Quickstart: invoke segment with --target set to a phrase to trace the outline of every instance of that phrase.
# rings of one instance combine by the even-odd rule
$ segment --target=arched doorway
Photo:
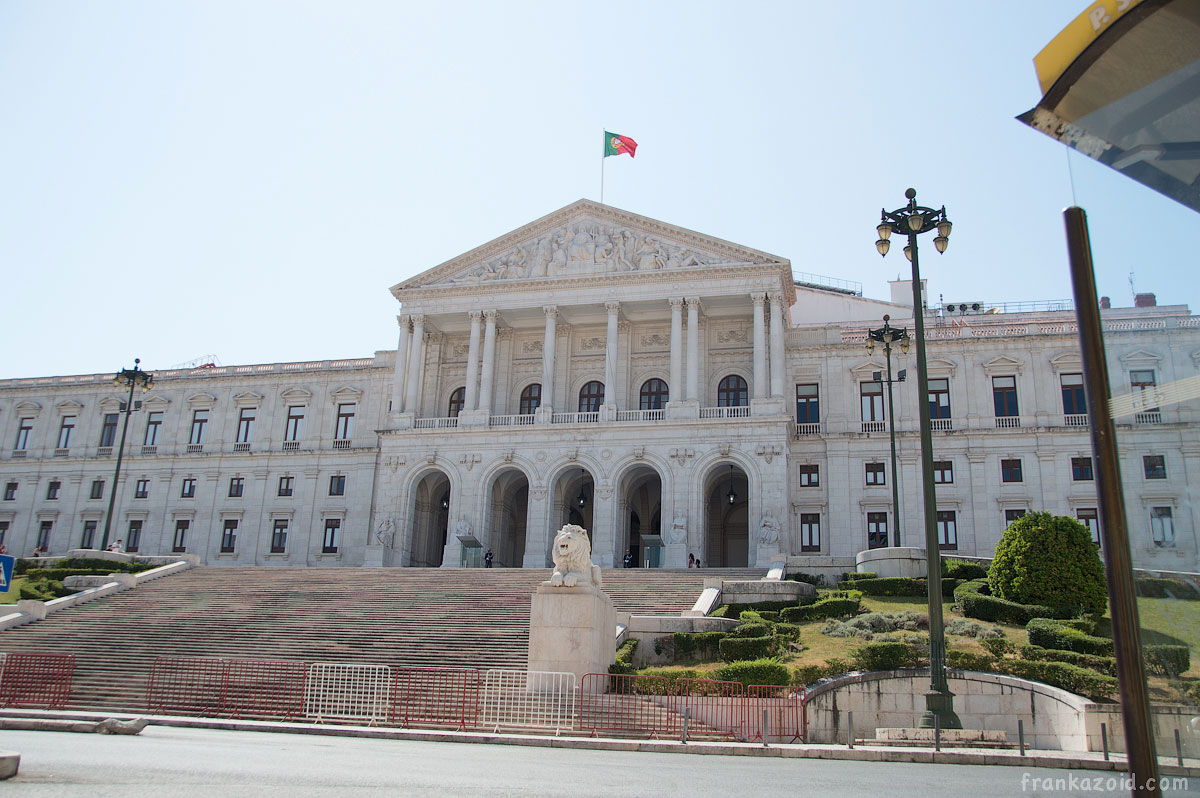
[[[487,532],[483,547],[492,549],[494,557],[494,567],[521,567],[525,552],[528,510],[529,484],[526,475],[517,468],[501,471],[491,482]]]
[[[594,482],[592,475],[582,467],[568,469],[559,476],[555,504],[558,523],[551,532],[551,538],[563,524],[576,524],[587,530],[590,538],[593,538]]]
[[[748,524],[748,506],[749,492],[748,479],[744,471],[732,464],[726,463],[715,467],[710,471],[705,484],[705,549],[701,560],[703,567],[748,567],[750,559]]]
[[[662,480],[658,472],[650,465],[638,465],[628,471],[621,479],[621,500],[620,507],[622,532],[618,555],[618,560],[627,552],[631,554],[634,567],[662,567],[664,558],[663,540],[661,536],[662,524]]]
[[[431,471],[421,478],[414,487],[412,508],[409,516],[411,520],[407,565],[414,567],[438,567],[442,565],[449,524],[450,482],[447,476],[439,471]]]

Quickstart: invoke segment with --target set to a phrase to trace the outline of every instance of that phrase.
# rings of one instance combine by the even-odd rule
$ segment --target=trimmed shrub
[[[1142,577],[1135,580],[1135,587],[1137,596],[1151,598],[1169,598],[1181,600],[1200,600],[1200,591],[1193,585],[1183,580],[1171,578]]]
[[[799,641],[801,636],[801,626],[790,623],[781,622],[774,625],[774,632],[781,640],[792,641]]]
[[[709,660],[716,659],[720,640],[728,635],[724,632],[707,632],[693,633],[677,632],[670,635],[674,648],[674,657],[676,661],[699,660]]]
[[[709,615],[712,617],[723,617],[742,620],[747,620],[741,617],[744,612],[749,611],[757,614],[764,610],[773,611],[780,611],[798,606],[796,601],[780,601],[778,602],[736,603],[723,605]],[[761,616],[752,619],[761,620]],[[724,612],[718,611],[724,608]]]
[[[1082,618],[1065,619],[1059,620],[1059,623],[1070,628],[1076,629],[1089,635],[1095,634],[1097,625],[1096,620],[1092,617],[1080,617]]]
[[[1030,645],[1020,647],[1020,654],[1023,659],[1034,661],[1050,661],[1063,662],[1096,671],[1109,676],[1116,677],[1116,666],[1114,657],[1086,654],[1069,651],[1049,649]]]
[[[1068,606],[1102,614],[1106,607],[1106,584],[1098,547],[1093,543],[1089,530],[1074,518],[1039,512],[1025,515],[1010,525],[997,545],[994,559],[988,573],[989,586],[994,596],[1023,604],[1040,604],[1055,607]]]
[[[781,620],[791,623],[801,623],[828,618],[848,617],[857,613],[861,606],[861,592],[855,590],[851,591],[833,591],[823,597],[815,603],[807,606],[793,606],[780,612]]]
[[[1034,618],[1027,623],[1026,630],[1030,645],[1051,649],[1073,651],[1080,653],[1113,656],[1113,640],[1089,635],[1077,629],[1066,626],[1056,620],[1041,618]]]
[[[995,669],[996,658],[989,654],[950,648],[947,652],[947,666],[954,669],[978,671],[991,671]]]
[[[638,646],[639,640],[635,638],[630,638],[617,649],[614,664],[609,666],[609,673],[619,675],[627,675],[635,673],[632,661]]]
[[[1176,677],[1188,670],[1190,666],[1189,648],[1185,645],[1163,645],[1149,644],[1143,646],[1144,656],[1147,667],[1151,672],[1172,677]]]
[[[731,635],[739,637],[757,637],[768,636],[772,634],[771,624],[761,621],[748,621],[743,618],[743,622],[731,630]]]
[[[854,666],[859,669],[868,671],[893,670],[900,668],[915,666],[917,658],[911,647],[907,643],[896,641],[878,641],[859,646],[853,649],[851,653]]]
[[[843,572],[840,582],[854,582],[862,580],[871,580],[879,578],[877,572]]]
[[[778,651],[778,641],[773,635],[754,637],[737,637],[727,636],[719,642],[718,647],[720,658],[728,662],[758,659],[774,656]]]
[[[700,672],[694,669],[675,667],[651,667],[637,671],[636,675],[666,679],[669,684],[668,690],[661,690],[657,688],[646,690],[643,686],[639,685],[638,693],[646,692],[657,694],[664,694],[668,692],[674,692],[679,679],[693,679],[704,678]]]
[[[795,573],[786,576],[788,580],[803,582],[813,585],[815,587],[821,587],[825,585],[826,581],[825,577],[822,573],[817,575],[802,573]]]
[[[980,645],[990,654],[996,658],[1000,658],[1016,650],[1015,645],[1004,636],[999,638],[989,638],[980,641]]]
[[[1056,687],[1096,700],[1110,700],[1117,690],[1117,680],[1113,677],[1100,674],[1088,669],[1062,662],[1004,659],[996,663],[997,670],[1017,677],[1040,682]]]
[[[713,673],[712,679],[723,681],[735,681],[747,686],[754,685],[789,685],[791,676],[787,667],[772,658],[761,658],[752,660],[734,662],[717,668]]]
[[[858,579],[851,581],[854,589],[860,591],[865,595],[878,596],[904,596],[921,597],[926,596],[927,592],[926,580],[909,577],[882,577],[884,578]]]
[[[942,573],[944,578],[950,578],[964,581],[983,578],[987,578],[987,569],[981,564],[963,560],[950,558],[942,560]]]
[[[797,686],[804,686],[812,684],[826,677],[828,668],[824,665],[801,665],[792,670],[791,675],[790,684]]]
[[[825,662],[826,677],[831,677],[846,673],[851,670],[851,663],[841,658],[830,658]]]
[[[779,615],[779,611],[764,610],[759,612],[759,614],[763,621],[774,622],[778,620]]]
[[[984,621],[1003,622],[1024,625],[1034,618],[1049,618],[1070,615],[1073,611],[1068,608],[1057,609],[1042,605],[1026,605],[991,595],[987,580],[972,580],[958,586],[953,593],[955,602],[960,612],[969,617]]]

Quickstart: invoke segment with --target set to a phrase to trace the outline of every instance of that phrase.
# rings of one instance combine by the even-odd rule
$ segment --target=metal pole
[[[763,747],[768,747],[768,736],[769,732],[768,725],[768,709],[764,708],[762,711],[762,741]],[[1177,734],[1177,741],[1178,739],[1178,732]]]
[[[124,417],[118,451],[118,455],[114,472],[113,483],[110,489],[110,495],[100,550],[107,550],[110,534],[111,524],[123,455],[129,417],[133,407],[133,401],[134,392],[137,382],[136,378],[128,379],[130,387],[129,398],[124,413]],[[137,370],[137,360],[135,360],[135,374]]]
[[[685,744],[687,743],[689,722],[691,714],[690,707],[686,707],[684,713],[683,718],[681,743]]]
[[[1081,207],[1068,207],[1064,212],[1069,259],[1079,331],[1086,394],[1095,466],[1101,533],[1104,548],[1108,593],[1128,765],[1136,795],[1159,796],[1157,759],[1139,634],[1139,623],[1115,432],[1109,409],[1110,390],[1086,215]]]
[[[895,419],[893,396],[893,386],[891,364],[891,340],[884,342],[887,373],[888,403],[888,412],[890,439],[891,471],[894,528],[893,535],[893,546],[897,547],[901,546],[899,493],[896,446]],[[890,327],[885,319],[885,331]],[[885,332],[885,336],[890,337],[890,332]]]
[[[1021,756],[1025,756],[1025,743],[1023,723],[1023,719],[1018,719],[1017,723],[1018,725],[1018,732],[1019,752]]]
[[[853,750],[854,744],[853,721],[853,712],[848,710],[847,714],[848,718],[847,739],[848,748]]]
[[[1109,749],[1107,727],[1107,723],[1101,723],[1101,733],[1103,752],[1104,761],[1109,761],[1110,758]]]

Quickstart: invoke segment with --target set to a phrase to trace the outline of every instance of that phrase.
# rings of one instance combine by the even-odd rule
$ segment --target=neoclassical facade
[[[161,371],[130,422],[110,537],[146,553],[192,552],[212,564],[474,567],[490,548],[496,567],[546,567],[554,530],[571,521],[590,530],[594,560],[607,568],[630,558],[647,567],[762,566],[784,554],[793,570],[847,570],[861,550],[890,545],[923,545],[916,379],[894,383],[898,473],[891,469],[883,352],[864,348],[868,326],[912,327],[911,285],[894,283],[892,301],[866,299],[842,281],[796,280],[788,260],[591,202],[582,200],[391,288],[399,304],[397,348],[356,360]],[[974,302],[926,309],[939,531],[945,550],[988,555],[1009,520],[1031,509],[1071,514],[1096,529],[1096,495],[1074,313],[1038,305],[1006,312]],[[1104,310],[1110,377],[1124,414],[1117,418],[1129,523],[1138,565],[1166,570],[1197,570],[1197,515],[1190,498],[1200,487],[1199,402],[1173,386],[1200,374],[1200,321],[1179,305]],[[0,536],[11,553],[99,546],[110,496],[122,398],[108,374],[0,381]],[[915,358],[896,350],[892,370],[915,370]]]

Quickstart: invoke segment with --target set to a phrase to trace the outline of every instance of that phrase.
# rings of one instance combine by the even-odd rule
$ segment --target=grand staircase
[[[146,685],[153,661],[159,656],[333,662],[410,666],[524,669],[526,665],[530,596],[549,571],[513,569],[343,569],[202,567],[143,584],[138,588],[52,614],[46,620],[0,633],[0,652],[59,652],[76,654],[76,669],[68,708],[136,712],[146,710]],[[690,608],[702,590],[705,576],[755,580],[765,572],[757,569],[620,569],[603,571],[604,588],[620,613],[676,615]]]

